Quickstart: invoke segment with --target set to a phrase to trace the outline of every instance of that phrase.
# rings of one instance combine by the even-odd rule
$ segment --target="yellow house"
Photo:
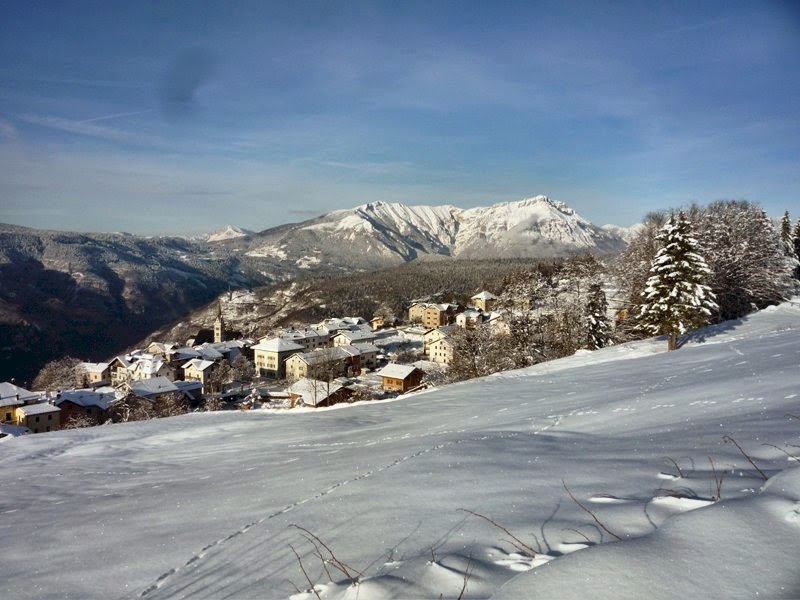
[[[255,370],[258,376],[276,379],[282,379],[286,378],[286,360],[290,357],[295,354],[301,353],[305,350],[305,346],[290,340],[276,337],[274,338],[265,340],[253,346]]]
[[[451,332],[457,327],[454,325],[448,325],[436,328],[430,329],[423,334],[423,352],[426,356],[430,354],[430,345],[434,342],[444,338],[451,334]]]
[[[415,303],[408,309],[409,321],[414,322],[420,322],[426,327],[430,329],[445,325],[449,322],[450,317],[456,313],[458,309],[457,305],[451,304]]]
[[[390,363],[377,373],[382,379],[382,387],[384,391],[392,391],[402,393],[406,392],[420,385],[424,373],[419,368],[409,365],[402,365],[394,363]]]
[[[40,402],[32,404],[26,404],[16,408],[16,425],[23,426],[28,428],[34,433],[56,431],[60,430],[60,408],[46,402]]]
[[[212,374],[215,368],[216,363],[212,361],[197,358],[187,361],[182,367],[184,374],[184,380],[193,380],[201,382],[203,386],[203,393],[207,393],[207,388]]]
[[[99,363],[83,362],[78,365],[78,369],[83,373],[85,381],[84,385],[90,386],[100,384],[110,380],[110,374],[109,363]]]
[[[346,361],[349,356],[341,347],[317,349],[311,352],[294,354],[285,361],[286,377],[291,380],[298,380],[302,378],[317,379],[328,379],[346,375],[347,371]]]
[[[8,382],[2,382],[0,385],[0,421],[12,424],[16,424],[18,420],[17,409],[27,404],[33,404],[39,401],[40,396],[37,394]]]
[[[491,312],[499,299],[496,296],[487,291],[481,291],[481,292],[471,297],[471,301],[474,306],[485,312]]]
[[[431,343],[429,347],[429,359],[433,362],[445,364],[452,364],[455,350],[454,346],[450,338],[444,337]]]

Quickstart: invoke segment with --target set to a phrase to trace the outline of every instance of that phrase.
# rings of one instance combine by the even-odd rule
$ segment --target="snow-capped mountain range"
[[[544,195],[519,201],[499,203],[488,207],[464,209],[449,205],[435,206],[411,206],[398,203],[378,202],[365,204],[352,209],[335,211],[309,221],[268,230],[247,238],[246,255],[311,265],[344,258],[351,264],[367,267],[373,263],[400,262],[428,256],[447,256],[465,258],[496,257],[544,257],[561,256],[580,251],[617,252],[626,246],[624,228],[605,229],[592,224],[564,203],[552,200]]]

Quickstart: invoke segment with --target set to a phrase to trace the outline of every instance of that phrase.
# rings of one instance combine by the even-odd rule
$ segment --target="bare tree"
[[[73,357],[67,356],[48,363],[43,367],[33,382],[32,386],[35,390],[48,391],[60,389],[79,387],[83,385],[85,372],[82,372],[78,367],[81,361]]]
[[[83,428],[92,426],[96,425],[95,420],[85,414],[76,414],[71,415],[67,422],[64,426],[64,429],[72,429]]]
[[[109,417],[114,423],[147,420],[154,418],[156,415],[152,401],[129,392],[125,397],[114,402],[109,409]]]
[[[188,403],[184,395],[178,392],[171,392],[173,393],[163,394],[157,397],[153,405],[153,410],[156,417],[162,417],[177,416],[188,412]]]

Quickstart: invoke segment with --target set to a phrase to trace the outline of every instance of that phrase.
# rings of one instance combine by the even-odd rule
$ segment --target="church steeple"
[[[216,318],[214,322],[214,342],[216,343],[224,341],[225,329],[225,325],[221,309],[221,302],[218,302],[217,310],[217,314]]]

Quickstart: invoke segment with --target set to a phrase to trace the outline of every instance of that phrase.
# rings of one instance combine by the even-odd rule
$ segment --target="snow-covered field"
[[[738,598],[800,596],[800,470],[792,456],[800,456],[800,420],[786,415],[800,416],[800,307],[787,304],[708,330],[676,352],[665,353],[666,341],[637,342],[386,402],[314,411],[195,414],[177,418],[31,436],[0,442],[0,598],[363,598]],[[753,459],[752,465],[725,436],[731,436]],[[354,586],[336,564],[340,567],[361,581]],[[714,502],[722,475],[721,501]]]

